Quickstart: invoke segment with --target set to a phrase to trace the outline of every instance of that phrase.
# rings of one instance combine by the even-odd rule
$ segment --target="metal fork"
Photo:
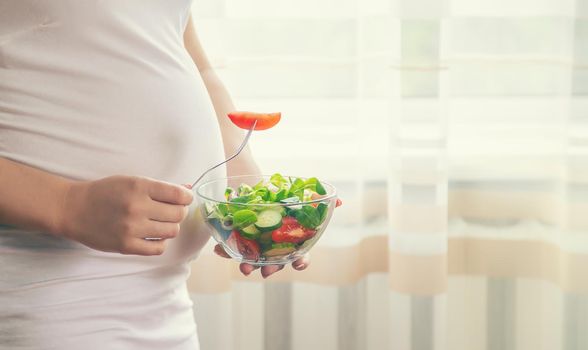
[[[231,156],[225,160],[215,165],[207,170],[192,184],[192,188],[195,188],[196,184],[203,178],[211,171],[215,169],[233,159],[238,156],[247,144],[250,137],[257,124],[257,120],[255,120],[252,126],[248,131],[244,139],[239,147],[235,153]]]

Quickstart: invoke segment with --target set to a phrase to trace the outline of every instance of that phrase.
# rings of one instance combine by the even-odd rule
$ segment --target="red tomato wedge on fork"
[[[228,116],[233,123],[238,127],[243,129],[250,130],[253,125],[257,120],[257,123],[254,130],[265,130],[273,127],[280,121],[281,117],[281,113],[260,113],[241,111],[236,111],[228,114]]]

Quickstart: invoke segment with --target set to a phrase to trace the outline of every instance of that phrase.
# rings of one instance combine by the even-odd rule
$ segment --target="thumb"
[[[214,248],[214,252],[218,255],[225,258],[232,258],[226,252],[220,244],[217,244]]]

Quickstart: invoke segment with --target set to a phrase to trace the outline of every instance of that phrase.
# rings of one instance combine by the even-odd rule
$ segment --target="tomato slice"
[[[316,233],[316,231],[311,229],[306,228],[299,224],[295,218],[287,216],[282,219],[282,226],[276,230],[272,231],[272,241],[279,243],[299,243],[307,240],[313,237]]]
[[[235,230],[233,230],[227,241],[228,246],[235,251],[240,253],[245,259],[250,260],[256,261],[259,259],[261,250],[257,242],[253,240],[249,240],[241,236],[239,232]]]
[[[233,123],[240,128],[250,130],[256,120],[258,120],[254,130],[265,130],[270,128],[276,125],[280,121],[281,117],[281,113],[260,113],[241,111],[236,111],[228,114],[228,116]]]

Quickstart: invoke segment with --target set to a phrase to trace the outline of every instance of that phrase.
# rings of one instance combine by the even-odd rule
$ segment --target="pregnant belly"
[[[211,165],[223,159],[223,149],[218,122],[204,85],[198,74],[176,70],[166,75],[140,75],[115,78],[106,74],[103,80],[88,80],[81,78],[66,82],[49,90],[42,90],[36,84],[22,94],[0,94],[0,156],[14,160],[73,179],[92,180],[118,174],[145,176],[178,184],[190,183]],[[193,204],[191,214],[183,224],[181,234],[169,243],[165,255],[157,257],[136,257],[95,251],[76,243],[32,233],[0,232],[0,251],[17,255],[40,254],[51,260],[59,261],[60,254],[78,254],[81,250],[88,259],[100,258],[99,270],[111,268],[120,271],[135,271],[150,267],[184,262],[193,257],[209,238],[207,231]],[[220,177],[225,176],[225,169],[221,167],[211,176]],[[31,72],[27,72],[32,80],[40,79]]]
[[[0,155],[69,177],[79,179],[94,179],[116,174],[141,175],[172,182],[189,182],[208,166],[222,158],[223,150],[218,123],[206,90],[199,76],[195,73],[176,71],[165,76],[141,74],[116,78],[105,75],[105,80],[87,79],[78,79],[58,85],[49,91],[41,89],[39,85],[30,86],[26,94],[14,94],[0,99]],[[40,80],[33,76],[30,80]]]

